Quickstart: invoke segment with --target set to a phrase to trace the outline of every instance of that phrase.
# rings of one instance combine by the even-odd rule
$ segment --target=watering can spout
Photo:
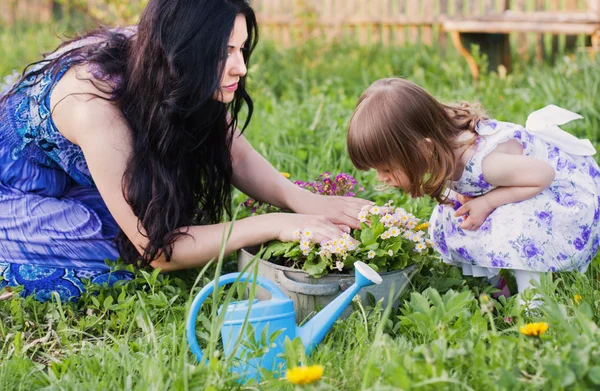
[[[306,348],[307,355],[313,350],[316,345],[320,343],[335,322],[340,316],[353,298],[359,291],[363,287],[381,283],[382,279],[380,275],[363,262],[358,261],[354,263],[355,269],[355,283],[324,308],[302,327],[298,327],[296,335],[300,338]]]

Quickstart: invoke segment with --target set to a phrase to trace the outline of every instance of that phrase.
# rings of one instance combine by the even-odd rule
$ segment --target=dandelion
[[[578,304],[582,301],[583,297],[579,294],[575,294],[574,297],[574,301]]]
[[[426,230],[429,226],[429,222],[424,222],[424,223],[417,225],[414,230],[417,231]]]
[[[286,178],[290,178],[291,174],[286,172],[280,172],[280,174]]]
[[[286,375],[286,379],[291,383],[296,385],[300,385],[309,384],[318,381],[322,377],[323,373],[323,367],[320,365],[313,365],[311,366],[301,366],[293,368],[287,370]]]
[[[367,254],[367,258],[369,259],[373,259],[376,255],[376,252],[374,250],[370,250]]]
[[[529,323],[524,326],[520,326],[520,332],[525,335],[528,336],[534,336],[538,337],[545,333],[549,327],[548,323],[544,322],[539,322],[537,323]]]

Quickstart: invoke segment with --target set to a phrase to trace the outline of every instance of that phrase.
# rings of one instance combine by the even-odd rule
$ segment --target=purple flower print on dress
[[[561,205],[561,206],[570,207],[577,205],[577,201],[573,195],[569,193],[555,193],[555,201]]]
[[[497,126],[497,121],[495,120],[489,120],[488,122],[487,120],[487,125],[493,129],[495,130]]]
[[[458,254],[466,260],[472,263],[475,261],[473,259],[468,252],[464,247],[461,247],[457,249]]]
[[[439,248],[440,252],[445,255],[448,255],[448,248],[445,239],[444,233],[442,229],[442,227],[439,227],[434,230],[434,241],[435,245]]]
[[[551,159],[555,158],[555,157],[559,156],[559,151],[558,147],[553,147],[548,153],[548,158]]]
[[[518,131],[515,131],[513,135],[515,139],[516,138],[520,140],[522,139],[522,133],[519,129]]]
[[[552,212],[542,211],[538,212],[535,212],[536,217],[547,226],[550,226],[552,221]]]
[[[535,244],[531,239],[526,239],[522,244],[521,250],[524,256],[529,259],[533,258],[539,255],[542,255],[543,253]]]
[[[567,168],[569,163],[567,159],[563,157],[560,157],[557,161],[556,171],[560,172]]]
[[[591,231],[590,227],[586,225],[586,226],[579,227],[582,228],[582,239],[586,242],[588,241],[590,237]]]
[[[486,255],[490,258],[491,263],[489,264],[493,267],[498,268],[504,268],[508,266],[509,266],[505,260],[509,257],[508,253],[502,253],[496,254],[493,252],[491,252]]]
[[[457,234],[458,233],[458,229],[453,221],[448,221],[446,225],[445,226],[445,233],[447,237],[451,237]]]
[[[486,189],[490,187],[490,186],[485,180],[483,174],[480,174],[479,177],[478,185],[483,189]]]
[[[600,177],[600,170],[599,172],[593,164],[589,166],[589,174],[592,178],[596,178]]]
[[[486,232],[490,232],[492,225],[492,220],[489,216],[486,219],[479,228],[479,231]]]
[[[567,255],[563,253],[559,253],[557,256],[557,259],[562,261],[567,259],[568,257]]]
[[[600,196],[598,199],[598,205],[595,210],[594,216],[593,218],[594,222],[598,221],[598,220],[600,217]]]

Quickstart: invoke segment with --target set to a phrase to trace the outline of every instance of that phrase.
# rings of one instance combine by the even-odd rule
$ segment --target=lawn
[[[560,273],[543,277],[539,290],[546,303],[541,312],[527,315],[520,310],[515,299],[496,301],[489,296],[491,287],[480,279],[463,278],[459,270],[436,262],[422,266],[402,300],[399,311],[388,311],[374,303],[353,303],[355,310],[350,317],[337,323],[311,356],[303,359],[293,348],[285,352],[287,360],[324,365],[323,379],[307,389],[364,390],[418,389],[425,390],[527,390],[596,389],[600,388],[599,257],[584,275]],[[246,135],[252,144],[280,170],[291,173],[292,179],[311,180],[324,171],[351,173],[367,188],[360,196],[381,201],[389,199],[425,219],[434,205],[430,199],[412,200],[398,193],[374,191],[376,180],[374,172],[355,172],[345,151],[345,129],[357,98],[374,79],[395,75],[406,77],[423,86],[444,102],[480,101],[493,117],[522,124],[530,112],[551,103],[579,113],[586,118],[563,127],[576,135],[589,138],[597,147],[600,140],[600,113],[599,108],[600,60],[578,55],[559,57],[554,64],[517,63],[510,75],[484,74],[480,81],[473,82],[464,61],[450,50],[445,55],[439,47],[361,48],[348,43],[325,47],[315,43],[282,51],[262,41],[249,68],[249,89],[257,108]],[[219,351],[216,321],[210,319],[211,305],[204,305],[197,331],[210,359],[209,365],[198,365],[185,340],[185,318],[194,294],[217,273],[235,271],[234,257],[227,257],[202,270],[163,275],[150,270],[137,272],[135,281],[115,287],[91,287],[88,294],[75,303],[39,302],[16,295],[0,300],[0,390],[58,389],[63,390],[128,389],[145,390],[186,389],[227,390],[231,389],[266,390],[294,389],[285,380],[267,379],[258,385],[239,385],[229,374],[230,363]],[[62,25],[0,29],[0,77],[37,59],[37,53],[51,50]],[[519,328],[529,322],[548,322],[548,331],[539,338],[522,335]],[[236,205],[246,197],[235,191]]]

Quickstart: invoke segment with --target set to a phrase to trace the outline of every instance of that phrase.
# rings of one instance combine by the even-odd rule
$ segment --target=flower
[[[369,259],[373,259],[376,255],[376,252],[374,250],[370,250],[367,254],[367,256]]]
[[[528,336],[534,336],[538,337],[545,333],[549,327],[548,323],[544,322],[539,322],[537,323],[529,323],[524,326],[520,326],[520,332],[525,335]]]
[[[290,178],[291,174],[286,172],[280,172],[280,174],[286,178]]]
[[[427,229],[429,226],[429,222],[424,222],[424,223],[417,225],[414,229],[415,231],[419,231]]]
[[[574,297],[574,301],[578,304],[582,301],[583,297],[579,294],[575,294]]]
[[[300,366],[293,368],[287,370],[286,375],[286,379],[291,383],[296,385],[300,385],[309,384],[319,380],[323,374],[323,367],[320,365],[314,365],[310,366]]]

